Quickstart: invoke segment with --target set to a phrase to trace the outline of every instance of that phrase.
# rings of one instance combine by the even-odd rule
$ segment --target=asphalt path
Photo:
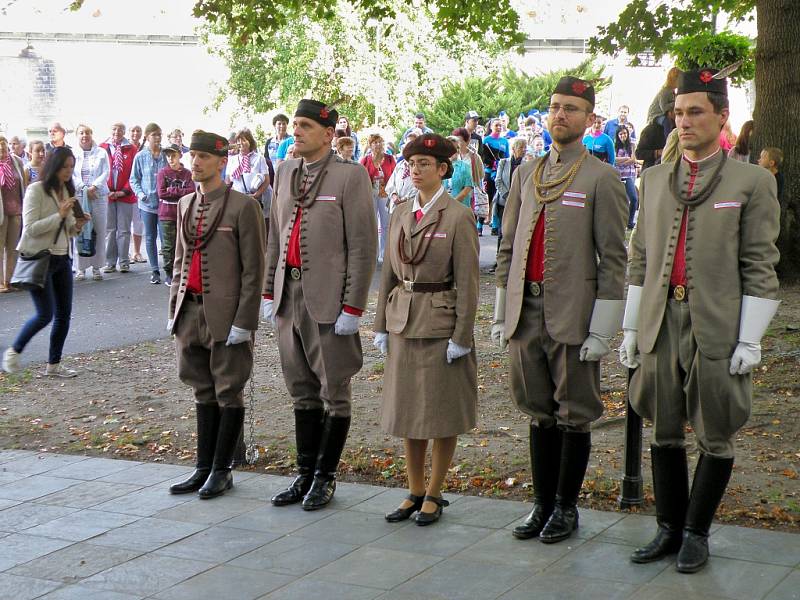
[[[86,281],[74,282],[72,321],[64,349],[64,356],[120,347],[166,337],[167,305],[169,290],[168,286],[149,284],[150,270],[146,263],[131,263],[131,273],[124,274],[117,272],[104,275],[103,281],[92,281],[90,274]],[[0,293],[0,348],[5,349],[11,344],[24,323],[33,313],[33,305],[28,292]],[[33,337],[21,356],[21,365],[46,362],[49,343],[50,325]],[[484,235],[481,240],[481,268],[487,268],[494,264],[497,237]],[[372,289],[377,290],[379,276],[377,272],[372,283]]]

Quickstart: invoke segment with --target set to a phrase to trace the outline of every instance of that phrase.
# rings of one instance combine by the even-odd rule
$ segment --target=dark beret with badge
[[[591,105],[593,111],[595,103],[595,91],[592,84],[582,79],[571,76],[565,76],[560,79],[552,94],[558,94],[577,97],[584,99]]]
[[[442,179],[449,179],[453,173],[453,168],[450,159],[457,151],[456,146],[449,140],[439,134],[431,133],[426,133],[403,146],[402,156],[407,160],[416,155],[425,155],[433,157],[440,162],[447,164],[448,170]]]
[[[218,156],[224,157],[228,157],[228,140],[224,137],[214,133],[201,130],[196,130],[192,133],[190,145],[190,150],[205,152]]]
[[[702,68],[683,72],[679,75],[677,91],[677,95],[699,92],[707,92],[716,93],[727,97],[727,69],[719,70],[712,68]]]
[[[338,112],[333,108],[321,102],[311,99],[302,99],[298,104],[294,117],[305,117],[313,120],[325,127],[331,127],[335,128],[339,117]]]

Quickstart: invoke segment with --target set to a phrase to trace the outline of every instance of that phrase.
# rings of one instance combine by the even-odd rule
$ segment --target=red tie
[[[423,211],[420,209],[413,214],[415,214],[416,222],[419,223],[422,219],[424,215]]]

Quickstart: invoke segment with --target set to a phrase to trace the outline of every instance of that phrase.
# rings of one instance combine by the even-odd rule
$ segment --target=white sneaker
[[[13,373],[19,371],[19,354],[12,347],[8,347],[3,354],[2,363],[2,370],[8,373]]]
[[[101,271],[101,270],[96,267],[93,267],[93,275],[92,279],[96,281],[103,280],[103,275]]]
[[[116,267],[111,265],[107,265],[101,269],[102,272],[107,273],[112,273],[116,271]]]
[[[77,371],[65,368],[61,363],[53,364],[48,363],[46,367],[45,375],[51,377],[71,378],[77,376]]]
[[[78,281],[82,281],[86,279],[84,271],[78,271],[75,276],[75,280]]]

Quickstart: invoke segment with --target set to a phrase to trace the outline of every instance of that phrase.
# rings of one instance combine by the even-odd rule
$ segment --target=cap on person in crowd
[[[465,121],[472,120],[470,119],[480,120],[481,118],[478,112],[473,110],[471,110],[467,112],[465,117]]]
[[[707,92],[716,93],[727,97],[727,79],[724,73],[718,69],[710,68],[703,68],[682,72],[678,78],[677,95],[686,94],[696,92]]]
[[[281,113],[279,113],[273,117],[272,122],[273,126],[275,126],[277,122],[283,122],[287,124],[289,123],[289,119],[285,114]]]
[[[453,167],[450,158],[457,150],[456,146],[449,140],[438,134],[432,133],[427,133],[406,144],[402,152],[404,159],[409,160],[412,156],[421,155],[431,156],[441,163],[447,164],[447,171],[443,178],[448,180],[453,175]]]
[[[217,156],[228,157],[228,142],[225,137],[211,132],[206,132],[202,130],[195,130],[192,134],[190,145],[190,150],[206,152]]]
[[[595,103],[595,90],[591,83],[576,77],[569,76],[565,76],[560,79],[552,94],[560,94],[582,98],[589,103],[593,111]]]
[[[315,121],[325,127],[330,127],[335,128],[338,120],[338,113],[334,108],[330,107],[323,103],[312,99],[303,99],[299,102],[294,117],[305,117]]]
[[[502,110],[498,113],[498,117],[502,118],[507,116],[507,115],[506,111]]]
[[[153,133],[162,131],[159,125],[153,122],[149,122],[146,126],[144,130],[144,135],[145,139]]]
[[[182,149],[179,145],[173,143],[161,149],[165,154],[169,154],[174,153],[180,156],[183,154]]]

